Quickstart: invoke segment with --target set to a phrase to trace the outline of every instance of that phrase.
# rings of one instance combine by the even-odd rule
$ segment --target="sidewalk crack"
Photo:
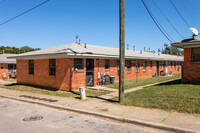
[[[173,112],[171,112],[167,114],[164,118],[160,120],[160,123],[165,123],[166,121]]]
[[[122,116],[127,113],[133,109],[137,108],[135,107],[130,107],[130,108],[121,113],[120,116]]]

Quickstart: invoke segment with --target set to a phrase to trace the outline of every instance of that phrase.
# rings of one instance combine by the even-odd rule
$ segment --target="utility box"
[[[115,78],[114,76],[110,76],[110,83],[113,84],[114,84]]]
[[[80,87],[79,89],[80,97],[82,100],[86,99],[85,91],[85,87]]]

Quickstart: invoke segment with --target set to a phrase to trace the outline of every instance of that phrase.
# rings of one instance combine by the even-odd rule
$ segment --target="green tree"
[[[19,48],[7,46],[0,46],[0,54],[2,54],[4,50],[4,53],[17,54],[28,52],[33,51],[40,50],[40,48],[32,48],[28,46],[24,46]]]
[[[169,45],[165,43],[164,45],[164,49],[162,51],[163,54],[167,54],[176,55],[183,55],[184,53],[184,51],[180,49]]]

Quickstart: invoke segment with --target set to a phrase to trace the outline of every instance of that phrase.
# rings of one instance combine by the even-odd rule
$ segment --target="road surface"
[[[148,131],[150,130],[140,128],[112,122],[96,118],[69,112],[61,111],[36,105],[25,103],[0,98],[0,132],[3,133],[155,133],[155,131]]]

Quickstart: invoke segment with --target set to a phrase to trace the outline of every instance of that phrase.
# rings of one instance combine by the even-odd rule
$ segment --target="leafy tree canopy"
[[[161,53],[164,54],[178,55],[183,55],[184,53],[184,51],[178,48],[172,46],[165,43],[164,45],[164,49],[162,49]]]
[[[19,48],[7,46],[0,46],[0,54],[2,54],[4,49],[4,53],[16,54],[18,54],[28,52],[39,50],[41,49],[39,48],[32,48],[28,46],[24,46]]]

